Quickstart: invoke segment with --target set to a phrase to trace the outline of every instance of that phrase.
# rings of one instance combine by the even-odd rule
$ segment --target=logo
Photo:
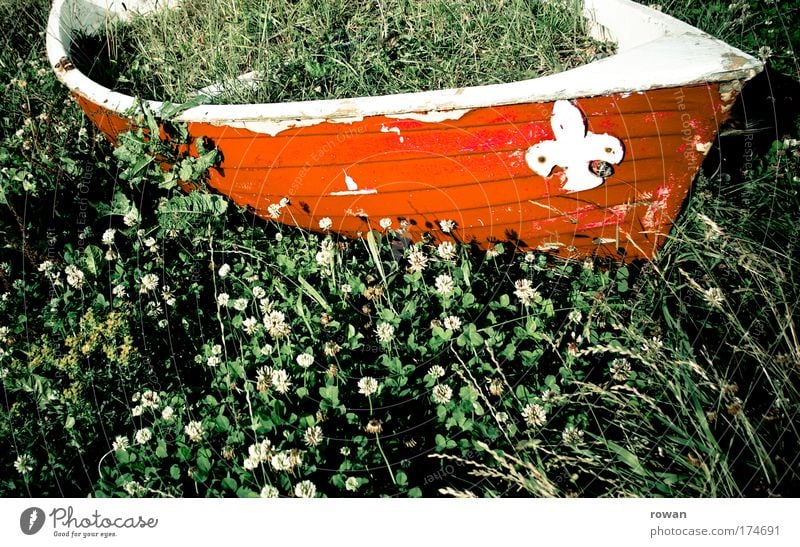
[[[35,507],[30,507],[22,512],[20,519],[20,528],[23,533],[27,535],[33,535],[40,531],[45,522],[45,513],[41,508]]]

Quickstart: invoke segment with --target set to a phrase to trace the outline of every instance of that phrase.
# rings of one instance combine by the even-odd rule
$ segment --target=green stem
[[[390,464],[387,457],[382,448],[381,444],[379,440],[379,436],[376,432],[376,441],[377,445],[386,465],[388,471],[392,480],[393,484],[397,484]]]

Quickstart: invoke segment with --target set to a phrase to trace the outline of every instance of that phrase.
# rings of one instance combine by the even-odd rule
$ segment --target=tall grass
[[[185,0],[174,10],[160,10],[111,29],[112,63],[118,73],[114,84],[143,97],[184,101],[199,89],[219,84],[225,92],[218,100],[233,102],[267,102],[374,95],[505,82],[537,77],[585,63],[609,47],[588,38],[580,1],[542,2],[538,0],[465,1],[425,0],[332,0],[328,1],[244,0],[212,2]],[[257,76],[246,85],[234,85],[238,76],[256,71]]]

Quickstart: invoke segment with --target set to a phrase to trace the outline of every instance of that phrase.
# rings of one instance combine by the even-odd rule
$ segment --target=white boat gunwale
[[[370,116],[417,118],[422,121],[441,121],[458,118],[472,109],[526,103],[538,103],[622,93],[632,93],[665,88],[740,81],[750,79],[763,69],[763,63],[754,57],[664,13],[629,0],[584,0],[584,11],[595,38],[615,40],[618,49],[616,54],[564,72],[537,78],[506,83],[410,93],[336,99],[276,103],[201,105],[184,111],[176,120],[240,127],[274,135],[286,129],[328,122],[352,123]],[[91,80],[77,68],[65,69],[61,60],[71,57],[64,44],[69,44],[75,30],[98,31],[114,17],[124,18],[133,5],[141,12],[150,11],[166,3],[155,0],[96,0],[54,0],[47,25],[46,40],[48,58],[59,80],[73,92],[96,104],[123,116],[135,105],[135,97],[113,91]],[[158,114],[163,103],[148,99],[148,107]]]

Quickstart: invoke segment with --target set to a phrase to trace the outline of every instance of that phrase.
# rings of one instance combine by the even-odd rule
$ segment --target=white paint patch
[[[353,178],[346,173],[346,171],[344,171],[345,183],[348,190],[353,191],[358,190],[358,185]]]
[[[358,185],[354,179],[343,170],[345,184],[348,190],[332,192],[328,195],[335,196],[362,195],[377,194],[377,189],[369,188],[360,189]]]
[[[380,131],[383,133],[394,133],[398,135],[398,136],[401,135],[401,131],[399,127],[394,126],[390,127],[386,127],[386,126],[382,124],[381,127]]]
[[[389,114],[387,117],[398,119],[411,119],[428,123],[432,123],[453,120],[457,120],[464,116],[471,109],[455,109],[453,110],[447,110],[439,111],[435,110],[424,113]]]
[[[267,121],[232,120],[228,120],[216,125],[225,125],[236,128],[240,128],[259,133],[275,136],[284,131],[297,128],[314,126],[323,123],[337,123],[350,124],[359,122],[364,120],[362,116],[357,117],[341,118],[319,118]]]
[[[621,163],[624,153],[621,141],[616,137],[606,134],[597,134],[587,131],[586,123],[580,110],[567,100],[555,101],[551,123],[555,140],[543,141],[530,147],[525,156],[528,165],[536,174],[548,178],[555,166],[563,167],[565,183],[563,189],[569,192],[574,192],[595,188],[604,182],[604,178],[594,174],[588,167],[592,161],[599,160],[614,164]]]
[[[705,154],[710,150],[712,146],[712,142],[707,142],[705,143],[696,143],[695,147],[697,151],[702,153]]]
[[[328,195],[333,196],[344,196],[365,195],[376,194],[378,193],[377,189],[373,188],[366,188],[364,189],[354,190],[338,191],[332,192]]]

